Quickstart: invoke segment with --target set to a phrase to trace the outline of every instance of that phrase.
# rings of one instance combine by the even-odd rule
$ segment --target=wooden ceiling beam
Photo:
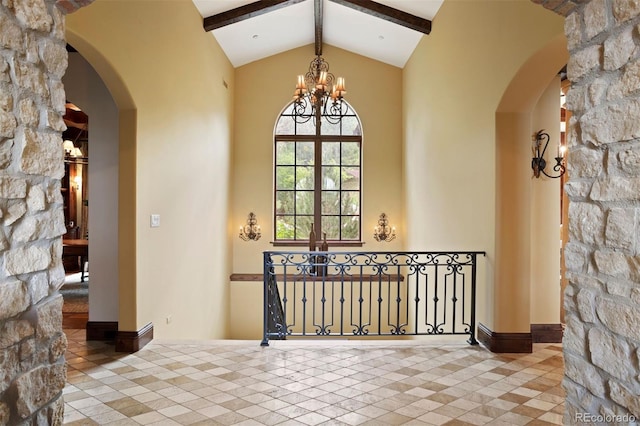
[[[315,52],[316,56],[322,56],[322,45],[323,23],[323,0],[314,0],[314,8],[315,30]]]
[[[235,23],[258,16],[294,4],[300,3],[305,0],[261,0],[224,12],[204,18],[203,25],[205,31],[210,31]]]
[[[329,0],[333,2],[359,11],[394,23],[414,30],[426,34],[430,34],[432,25],[431,21],[391,7],[369,0]]]

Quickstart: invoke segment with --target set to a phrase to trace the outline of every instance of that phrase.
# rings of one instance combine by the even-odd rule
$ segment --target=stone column
[[[64,37],[64,13],[53,0],[13,0],[0,3],[0,224],[0,372],[0,424],[62,424],[64,406],[62,396],[66,375],[64,355],[67,343],[62,327],[62,298],[58,291],[64,280],[64,271],[61,264],[61,236],[65,231],[59,180],[64,175],[61,133],[64,129],[65,95],[61,79],[67,67],[67,56]]]
[[[572,85],[566,104],[572,112],[569,131],[569,152],[567,192],[570,198],[569,213],[569,240],[565,254],[568,284],[565,297],[566,327],[564,343],[565,369],[564,387],[567,393],[564,424],[636,424],[640,416],[640,105],[640,0],[576,0],[568,2],[575,7],[566,15],[565,28],[570,56],[567,72]],[[548,8],[559,7],[556,0],[541,2]]]

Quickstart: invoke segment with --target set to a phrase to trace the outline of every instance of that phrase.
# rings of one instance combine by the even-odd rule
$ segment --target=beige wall
[[[137,329],[153,321],[157,336],[260,338],[262,289],[259,283],[229,283],[229,273],[261,273],[262,251],[272,249],[272,169],[273,129],[278,114],[290,100],[296,75],[306,71],[314,49],[308,45],[233,70],[211,36],[200,31],[200,18],[190,1],[159,2],[152,10],[136,2],[100,0],[68,18],[68,38],[99,72],[120,108],[121,141],[120,208],[120,329]],[[521,299],[529,306],[528,275],[526,287],[503,285],[498,297],[493,286],[496,260],[496,111],[506,88],[526,59],[563,31],[561,18],[525,0],[512,1],[446,2],[434,21],[434,33],[424,37],[404,71],[327,45],[323,52],[334,74],[347,78],[347,97],[362,119],[364,140],[363,232],[364,250],[485,250],[489,254],[480,269],[479,319],[491,326],[494,322],[494,307],[505,307],[505,323],[510,321],[508,306]],[[399,238],[390,244],[374,242],[370,232],[382,211],[398,229]],[[259,242],[242,242],[236,234],[250,211],[256,212],[264,236]],[[149,229],[149,214],[161,214],[162,227]],[[514,322],[518,331],[530,323],[528,308],[521,322]]]
[[[235,109],[232,219],[229,227],[234,233],[233,244],[233,273],[262,273],[262,251],[273,250],[273,178],[273,133],[275,122],[283,108],[291,101],[297,75],[306,73],[310,62],[314,57],[314,47],[309,45],[240,67],[236,70]],[[404,218],[402,176],[402,70],[325,44],[322,56],[329,62],[332,74],[346,78],[347,92],[346,98],[358,114],[363,126],[363,177],[362,238],[365,243],[361,250],[403,250],[406,230]],[[231,338],[260,338],[262,327],[262,285],[258,282],[232,282],[231,287]],[[399,237],[390,243],[376,242],[373,238],[373,229],[381,212],[387,213],[391,224],[396,226]],[[247,214],[255,211],[264,236],[258,242],[244,242],[237,237],[238,227],[246,223]],[[305,248],[275,247],[282,250],[302,250]],[[349,250],[346,248],[330,247],[330,250]]]
[[[525,147],[512,146],[516,152],[496,152],[497,122],[496,112],[507,87],[525,61],[563,32],[563,19],[526,0],[513,1],[445,1],[434,21],[432,34],[423,38],[404,70],[404,110],[405,158],[404,177],[406,196],[407,225],[412,231],[406,242],[407,249],[464,250],[483,250],[487,252],[484,270],[480,270],[478,319],[495,331],[529,332],[529,273],[527,256],[523,283],[508,282],[496,287],[496,263],[511,263],[510,258],[496,259],[498,218],[502,213],[495,208],[502,180],[497,180],[496,159],[526,158],[529,148],[531,119],[519,117],[524,124],[519,138],[509,140]],[[518,165],[519,181],[530,177],[530,159]],[[529,104],[533,105],[554,74],[547,76],[540,89]],[[526,236],[528,245],[529,228],[525,227]],[[517,242],[518,234],[508,236]],[[503,316],[499,321],[495,318],[501,311]],[[512,203],[514,209],[523,208]]]
[[[151,7],[145,2],[99,0],[67,18],[67,38],[92,65],[104,80],[120,110],[120,324],[120,330],[137,330],[150,322],[154,323],[155,337],[224,338],[227,332],[229,241],[227,210],[231,153],[232,91],[223,85],[224,80],[233,88],[233,69],[212,36],[202,30],[201,17],[190,0],[157,2]],[[150,214],[161,214],[160,228],[149,228]]]
[[[532,197],[531,202],[531,223],[530,227],[531,237],[531,263],[530,294],[531,302],[530,323],[535,324],[558,324],[560,320],[560,204],[561,184],[560,179],[551,179],[544,176],[537,179],[529,179]],[[533,112],[531,134],[543,129],[550,135],[550,140],[545,157],[547,161],[546,171],[553,176],[553,167],[556,163],[554,158],[557,154],[557,148],[560,137],[560,77],[555,77],[541,96]]]
[[[489,293],[486,300],[487,314],[480,322],[502,332],[528,332],[530,325],[530,291],[531,245],[530,241],[531,203],[531,146],[530,142],[532,130],[531,115],[527,113],[502,113],[496,115],[496,175],[505,177],[496,180],[496,219],[495,276],[493,286],[488,286]]]

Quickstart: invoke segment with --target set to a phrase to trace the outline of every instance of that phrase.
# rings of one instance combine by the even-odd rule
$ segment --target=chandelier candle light
[[[239,237],[245,241],[256,241],[260,239],[261,235],[261,229],[257,222],[256,215],[252,212],[250,212],[247,220],[247,224],[240,227]]]
[[[558,144],[557,152],[555,157],[556,163],[553,168],[553,171],[557,173],[557,175],[550,175],[545,171],[546,163],[544,156],[550,140],[550,135],[543,130],[541,130],[533,135],[533,147],[532,145],[533,156],[531,164],[533,171],[533,175],[535,178],[539,178],[541,173],[550,178],[559,178],[566,172],[565,159],[566,146]]]
[[[349,108],[343,100],[346,90],[345,79],[341,77],[336,78],[329,70],[329,64],[319,55],[309,64],[309,71],[304,75],[298,75],[296,87],[294,93],[294,120],[299,123],[304,123],[315,117],[315,126],[319,129],[322,116],[334,125],[348,112]]]

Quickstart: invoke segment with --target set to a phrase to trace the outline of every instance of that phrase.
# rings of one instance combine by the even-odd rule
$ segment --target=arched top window
[[[315,106],[297,99],[290,103],[280,115],[275,126],[274,203],[274,215],[275,243],[307,242],[312,226],[319,241],[325,233],[329,243],[337,244],[361,243],[362,131],[360,121],[352,107],[345,101],[334,102],[330,101],[317,112]]]

